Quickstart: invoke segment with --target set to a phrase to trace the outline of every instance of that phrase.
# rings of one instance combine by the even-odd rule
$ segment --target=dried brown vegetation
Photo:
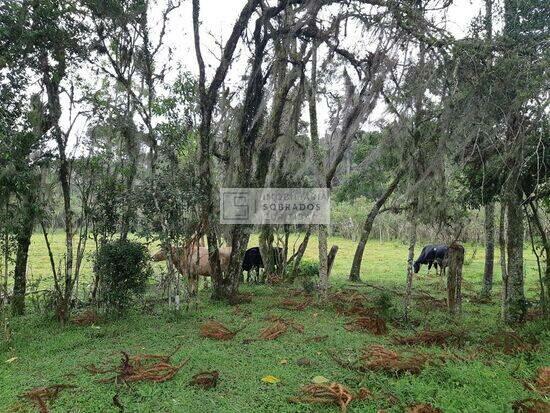
[[[443,413],[443,411],[442,410],[431,405],[430,404],[422,403],[423,404],[418,404],[408,407],[406,411],[408,413]]]
[[[383,335],[387,333],[387,326],[385,320],[379,317],[375,316],[370,316],[368,317],[360,317],[350,322],[346,323],[344,328],[349,331],[366,331],[370,332],[375,335]]]
[[[542,367],[538,369],[537,378],[535,382],[535,387],[537,391],[544,395],[550,395],[550,367]]]
[[[200,326],[200,336],[218,340],[231,340],[235,336],[238,331],[233,332],[221,323],[214,320],[210,320]]]
[[[343,306],[350,306],[363,307],[367,301],[367,297],[364,293],[360,293],[354,290],[341,290],[330,295],[329,299],[337,308]]]
[[[61,391],[66,389],[75,388],[76,386],[72,385],[62,384],[58,384],[45,387],[40,387],[34,388],[20,395],[19,397],[23,398],[35,403],[40,413],[46,413],[49,411],[47,403],[53,401],[58,395]]]
[[[534,399],[526,399],[517,401],[512,404],[512,408],[514,413],[550,413],[550,404],[542,400]]]
[[[177,365],[173,365],[169,362],[172,355],[148,354],[139,354],[131,357],[127,352],[122,352],[123,356],[119,365],[116,367],[108,369],[100,369],[93,365],[84,366],[86,370],[93,374],[100,374],[115,373],[114,376],[101,379],[99,381],[104,383],[111,382],[122,382],[126,383],[142,381],[149,381],[159,383],[169,380],[187,363],[188,359]]]
[[[395,344],[406,345],[419,345],[432,346],[434,345],[443,346],[447,345],[451,343],[455,343],[459,342],[460,338],[456,333],[448,331],[435,331],[425,330],[412,336],[406,337],[395,337],[393,340]]]
[[[233,306],[237,306],[241,304],[251,303],[252,301],[252,294],[248,293],[239,293],[229,299],[229,304]]]
[[[493,346],[496,349],[503,352],[504,354],[511,355],[526,352],[532,352],[537,350],[539,343],[533,339],[526,339],[514,332],[508,331],[503,331],[495,334],[488,338],[487,342]]]
[[[266,320],[272,322],[269,326],[265,328],[260,331],[260,338],[267,340],[272,340],[278,337],[287,331],[289,327],[293,328],[296,331],[303,333],[304,329],[304,326],[289,319],[286,319],[276,316],[271,315],[266,317]]]
[[[356,305],[349,308],[342,307],[338,307],[336,310],[338,314],[349,316],[369,316],[367,315],[372,314],[373,310],[362,306],[361,306]]]
[[[97,324],[101,319],[95,310],[89,309],[74,317],[72,320],[73,323],[80,326],[87,326],[95,324]]]
[[[364,350],[361,358],[364,370],[381,371],[398,374],[404,373],[419,374],[428,361],[427,355],[414,354],[408,357],[403,356],[394,351],[387,349],[380,345],[372,345]]]
[[[269,326],[261,330],[260,334],[260,338],[267,340],[271,340],[275,339],[287,331],[288,327],[284,322],[280,321],[275,321]]]
[[[202,372],[197,374],[193,376],[190,382],[190,385],[200,387],[206,390],[212,388],[216,387],[219,377],[219,371],[212,371],[210,372]]]
[[[327,339],[328,339],[329,336],[327,335],[323,335],[321,336],[316,336],[308,338],[305,341],[309,343],[312,342],[321,342]]]
[[[279,305],[279,307],[289,310],[302,311],[306,308],[311,304],[311,300],[307,299],[303,301],[299,301],[291,299],[284,299]]]
[[[304,386],[300,389],[301,393],[299,396],[290,398],[289,401],[297,403],[328,404],[338,405],[340,407],[340,411],[345,413],[350,402],[352,401],[353,397],[350,391],[340,384],[336,383],[332,383],[328,384],[312,384]]]
[[[441,299],[429,296],[421,296],[416,298],[416,304],[423,312],[430,311],[436,309],[447,309],[447,299]]]

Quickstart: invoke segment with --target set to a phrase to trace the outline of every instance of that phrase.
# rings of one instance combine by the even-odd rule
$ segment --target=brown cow
[[[196,295],[199,276],[208,277],[212,275],[212,270],[210,265],[208,248],[203,246],[197,247],[193,243],[186,247],[172,247],[172,256],[175,267],[181,275],[188,278],[188,292],[190,297],[195,297]],[[228,270],[231,251],[231,247],[220,247],[219,251],[221,270],[224,271]],[[166,259],[166,251],[160,250],[151,257],[155,261],[161,261]]]

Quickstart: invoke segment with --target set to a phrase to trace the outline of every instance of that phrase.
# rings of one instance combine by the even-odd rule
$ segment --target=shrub
[[[145,291],[147,280],[152,273],[152,269],[149,263],[149,254],[147,248],[143,245],[139,243],[125,240],[116,240],[105,244],[101,246],[95,258],[94,267],[94,271],[100,282],[100,297],[108,309],[112,310],[116,310],[120,312],[126,309],[136,297],[142,295]]]
[[[383,292],[376,296],[374,300],[374,304],[380,313],[381,316],[385,318],[389,318],[394,309],[391,296],[388,292]]]
[[[315,291],[316,283],[313,278],[319,276],[319,266],[317,262],[310,261],[306,260],[302,260],[298,269],[296,277],[301,284],[303,289],[307,294],[311,294]]]
[[[297,276],[300,277],[309,278],[314,277],[319,275],[319,264],[316,262],[306,260],[302,260],[298,269]]]

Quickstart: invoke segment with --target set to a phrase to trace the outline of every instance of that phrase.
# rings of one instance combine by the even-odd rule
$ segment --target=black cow
[[[247,281],[250,282],[251,280],[250,271],[254,269],[256,270],[256,280],[259,281],[259,272],[260,268],[264,268],[264,263],[260,251],[260,247],[252,247],[245,252],[243,259],[242,266],[242,270],[247,272]],[[283,248],[277,247],[279,248],[273,248],[273,257],[275,264],[277,267],[282,264],[283,256]]]
[[[440,267],[442,276],[447,265],[447,261],[446,259],[448,250],[448,246],[444,245],[426,245],[422,250],[419,257],[414,263],[414,273],[418,273],[420,269],[421,264],[428,264],[428,271],[430,270],[433,264],[437,272],[438,265]]]

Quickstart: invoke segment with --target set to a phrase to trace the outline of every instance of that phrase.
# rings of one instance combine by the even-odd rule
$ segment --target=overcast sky
[[[202,51],[207,67],[216,67],[220,53],[217,41],[223,43],[228,37],[245,0],[201,0],[200,18],[201,22],[201,43]],[[192,73],[198,73],[193,42],[192,23],[192,9],[190,0],[182,0],[182,5],[172,13],[167,29],[166,40],[166,46],[172,50],[171,64],[174,66],[179,65]],[[447,30],[458,38],[463,37],[467,32],[470,23],[481,11],[483,0],[455,0],[448,10],[445,17]],[[153,29],[158,32],[160,25],[156,24],[165,8],[166,0],[152,0],[152,6],[150,17],[153,22]],[[240,78],[246,70],[245,61],[234,63],[228,75],[228,82]],[[321,102],[319,108],[319,126],[322,137],[326,129],[328,120],[327,109]],[[364,127],[366,129],[372,129],[373,125],[383,114],[383,110],[379,108],[373,114]],[[87,126],[82,118],[73,131],[78,135],[85,133]],[[65,118],[63,124],[69,124]],[[353,36],[352,32],[347,35]]]
[[[244,4],[245,0],[201,0],[200,19],[201,23],[201,44],[204,60],[215,68],[219,54],[219,49],[216,45],[216,41],[223,41],[227,39],[237,17]],[[193,73],[198,74],[193,42],[192,27],[192,9],[190,0],[185,0],[179,10],[175,12],[170,24],[167,41],[174,53],[174,61],[181,62],[186,69]],[[463,37],[467,32],[471,21],[480,14],[484,0],[455,0],[446,13],[446,28],[454,36],[458,38]],[[319,125],[322,137],[328,120],[327,108],[320,103],[319,108]],[[232,68],[228,78],[233,79],[239,78],[247,68],[236,63]],[[372,125],[383,112],[379,110],[374,113],[369,121]],[[157,7],[157,14],[161,11],[162,7]],[[158,0],[161,4],[164,0]],[[369,125],[365,125],[368,130]]]
[[[201,22],[201,40],[206,62],[216,63],[214,57],[205,51],[216,49],[214,38],[218,40],[227,38],[240,11],[244,4],[245,0],[201,0],[200,18]],[[175,52],[174,58],[182,62],[191,71],[195,72],[197,68],[195,60],[192,32],[192,12],[190,0],[184,0],[179,10],[175,11],[170,23],[167,40]],[[465,34],[473,18],[479,15],[484,0],[455,0],[448,10],[447,17],[447,29],[455,36],[460,38]],[[160,3],[156,8],[156,13],[161,13],[163,0],[156,0]]]

